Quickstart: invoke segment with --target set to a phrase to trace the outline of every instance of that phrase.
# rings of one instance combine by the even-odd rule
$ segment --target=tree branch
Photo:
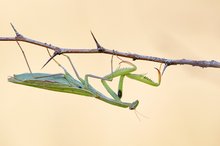
[[[107,49],[103,47],[100,45],[95,37],[91,31],[91,33],[94,40],[96,44],[97,48],[93,49],[79,49],[73,48],[75,49],[67,48],[63,48],[52,45],[28,38],[22,35],[16,30],[12,24],[11,24],[13,29],[15,32],[16,36],[14,37],[0,37],[0,41],[20,41],[25,42],[43,47],[50,49],[54,51],[54,55],[51,57],[56,57],[54,56],[62,54],[67,53],[102,53],[120,56],[122,57],[131,58],[134,60],[143,60],[161,63],[164,63],[166,68],[167,67],[173,65],[189,65],[196,66],[204,68],[208,67],[219,68],[220,68],[220,62],[218,61],[213,60],[209,61],[203,60],[199,60],[179,59],[175,60],[173,59],[161,58],[157,57],[142,55],[137,54],[133,53],[127,53],[114,50]],[[50,58],[47,63],[52,59],[53,58]]]

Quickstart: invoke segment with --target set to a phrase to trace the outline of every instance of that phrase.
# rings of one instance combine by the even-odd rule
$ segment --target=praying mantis
[[[23,50],[19,44],[20,49],[21,49],[29,69],[31,73],[26,73],[18,74],[8,78],[8,81],[14,83],[49,90],[74,94],[85,96],[93,97],[100,100],[115,106],[126,108],[133,110],[138,106],[139,102],[137,99],[133,102],[124,102],[121,100],[124,80],[125,77],[132,79],[154,86],[159,86],[161,82],[161,73],[159,69],[155,68],[158,73],[158,82],[155,82],[149,78],[144,75],[140,74],[134,74],[132,73],[138,69],[133,63],[127,61],[121,60],[120,64],[124,63],[129,65],[130,67],[119,68],[107,75],[103,77],[99,77],[94,75],[88,74],[83,78],[80,77],[71,60],[68,55],[64,55],[69,61],[73,69],[77,79],[70,75],[68,71],[57,61],[51,57],[59,67],[63,69],[64,73],[55,74],[39,73],[32,73]],[[88,78],[90,77],[96,78],[100,79],[104,87],[111,96],[111,98],[106,96],[96,89],[90,84]],[[118,85],[118,93],[116,94],[107,83],[107,81],[112,81],[115,77],[120,77]]]

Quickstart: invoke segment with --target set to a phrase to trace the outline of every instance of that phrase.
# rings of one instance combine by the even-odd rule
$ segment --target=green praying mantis
[[[8,78],[8,81],[13,83],[25,85],[43,89],[55,91],[76,94],[86,96],[93,97],[105,102],[119,107],[128,108],[131,110],[135,110],[139,103],[138,99],[133,102],[125,102],[121,101],[123,88],[124,78],[126,77],[154,86],[159,86],[161,82],[161,73],[159,69],[155,68],[158,73],[158,82],[155,82],[149,78],[142,74],[134,74],[133,72],[137,70],[137,67],[132,63],[127,61],[121,60],[120,64],[124,63],[129,65],[130,67],[117,68],[116,70],[107,75],[103,77],[99,77],[94,75],[88,74],[83,78],[80,77],[69,56],[64,55],[69,61],[77,78],[77,79],[70,75],[68,71],[57,61],[53,58],[56,64],[63,69],[64,73],[55,74],[39,73],[32,73],[23,50],[19,44],[20,49],[21,49],[25,59],[31,73],[26,73],[18,74]],[[100,79],[104,87],[111,96],[111,98],[106,96],[96,89],[89,83],[89,77]],[[107,83],[107,81],[112,81],[115,77],[119,77],[118,89],[118,93],[116,94]],[[48,50],[49,55],[51,56],[49,52]]]

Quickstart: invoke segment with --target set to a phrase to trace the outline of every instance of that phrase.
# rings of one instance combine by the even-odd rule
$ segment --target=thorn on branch
[[[17,31],[12,23],[10,23],[10,24],[16,35],[16,37],[24,37],[19,33],[17,32],[19,31]]]
[[[41,69],[42,69],[56,56],[61,54],[63,53],[59,50],[57,51],[54,52],[54,53],[47,61],[42,67]]]
[[[162,71],[162,76],[169,65],[165,63],[164,67]]]
[[[164,67],[162,71],[162,75],[163,75],[168,66],[172,64],[170,63],[173,61],[169,60],[166,60],[165,63]]]
[[[93,38],[96,44],[98,52],[99,51],[100,52],[104,52],[104,48],[100,45],[92,32],[93,31],[90,31]]]

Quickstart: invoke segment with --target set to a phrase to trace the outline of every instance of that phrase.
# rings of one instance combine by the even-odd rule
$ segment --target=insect
[[[137,100],[131,103],[125,102],[120,101],[122,100],[116,100],[108,97],[104,95],[93,87],[93,86],[89,84],[88,79],[90,77],[99,78],[103,80],[106,80],[103,78],[88,74],[87,76],[86,74],[84,79],[79,76],[69,57],[65,55],[69,60],[78,79],[79,80],[77,80],[71,76],[65,68],[54,59],[55,62],[64,70],[64,74],[57,74],[37,73],[28,73],[18,74],[8,78],[8,81],[13,83],[40,88],[54,91],[63,92],[93,97],[108,103],[114,105],[121,107],[128,108],[132,110],[136,108],[138,105],[139,101]]]
[[[131,110],[135,110],[139,103],[138,99],[133,102],[124,102],[121,100],[122,94],[123,84],[125,76],[132,79],[151,85],[155,86],[159,86],[161,81],[161,75],[160,70],[156,68],[157,69],[159,78],[158,79],[158,83],[157,83],[153,81],[149,78],[143,75],[139,74],[132,74],[137,68],[135,65],[130,62],[126,61],[121,61],[120,64],[125,63],[131,66],[132,67],[123,68],[119,68],[114,71],[111,73],[103,77],[99,77],[94,75],[89,74],[85,75],[84,79],[80,77],[71,60],[68,55],[63,55],[66,56],[70,63],[74,71],[77,78],[77,79],[70,75],[66,69],[57,61],[53,58],[57,65],[61,67],[63,69],[64,73],[55,74],[39,73],[31,73],[33,72],[28,73],[18,74],[8,78],[8,81],[13,83],[45,89],[55,91],[75,94],[92,97],[113,105],[125,108],[129,108]],[[112,97],[111,99],[100,92],[91,85],[88,80],[89,76],[90,77],[101,79],[101,81],[103,85],[108,92]],[[111,80],[116,77],[120,77],[119,81],[118,90],[118,94],[115,93],[110,87],[107,83],[106,80]],[[22,49],[19,44],[19,46],[25,58],[25,60],[27,60],[23,50]],[[28,63],[26,62],[27,64],[29,68],[30,68]]]

